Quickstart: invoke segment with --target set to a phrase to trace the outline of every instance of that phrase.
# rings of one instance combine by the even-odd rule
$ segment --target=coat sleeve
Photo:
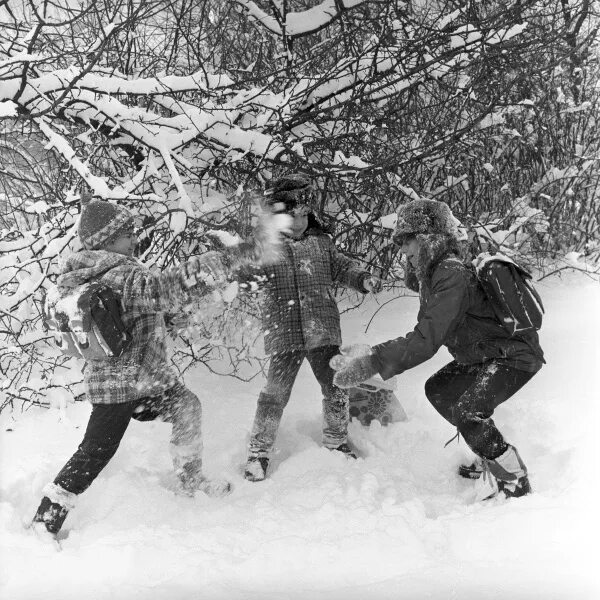
[[[144,312],[152,312],[175,311],[185,304],[210,292],[226,281],[226,269],[221,256],[216,252],[210,252],[198,257],[194,257],[178,266],[167,269],[159,272],[153,271],[141,266],[133,269],[126,275],[123,290],[123,302],[127,308]]]
[[[354,261],[336,249],[334,242],[330,240],[330,252],[332,268],[332,275],[333,281],[354,289],[362,293],[366,293],[363,283],[366,278],[370,276],[369,272],[358,267]]]
[[[421,309],[418,323],[412,332],[402,337],[374,346],[375,363],[382,378],[387,379],[424,362],[434,355],[447,338],[448,334],[461,322],[468,307],[468,287],[461,271],[455,268],[439,266],[434,273],[431,285],[431,294],[425,306]]]

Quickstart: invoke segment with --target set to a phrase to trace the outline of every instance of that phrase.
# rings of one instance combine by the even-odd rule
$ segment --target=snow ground
[[[441,599],[584,600],[600,597],[597,553],[598,443],[598,348],[600,292],[597,282],[574,276],[539,283],[548,310],[541,338],[549,364],[514,398],[496,411],[496,419],[507,438],[517,444],[530,470],[534,494],[526,498],[475,503],[472,483],[455,476],[456,465],[469,454],[463,442],[443,445],[455,433],[428,404],[423,393],[424,380],[449,359],[444,350],[430,362],[399,377],[398,394],[410,420],[387,427],[351,425],[350,437],[362,458],[353,462],[320,448],[320,395],[309,368],[304,365],[283,420],[270,478],[261,483],[248,483],[241,477],[246,444],[261,380],[249,384],[196,372],[188,383],[203,401],[206,471],[232,479],[235,491],[223,500],[174,496],[168,449],[169,426],[163,423],[132,423],[115,458],[69,515],[60,553],[23,528],[35,512],[43,485],[51,480],[81,440],[90,408],[85,404],[69,405],[65,420],[57,410],[29,410],[26,414],[0,415],[0,598],[8,600],[130,600],[267,600],[275,598],[329,600]],[[377,314],[366,336],[362,333],[376,307],[373,300],[343,318],[346,341],[380,341],[406,332],[414,325],[417,298],[398,298]]]

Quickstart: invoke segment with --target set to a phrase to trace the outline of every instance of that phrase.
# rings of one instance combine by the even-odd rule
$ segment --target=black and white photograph
[[[587,0],[0,0],[0,600],[593,600],[600,597],[598,563],[600,467],[600,1]]]

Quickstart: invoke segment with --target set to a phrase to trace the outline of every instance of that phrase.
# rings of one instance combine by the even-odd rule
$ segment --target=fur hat
[[[397,220],[393,236],[394,242],[399,245],[409,236],[414,236],[418,234],[443,234],[459,239],[458,223],[447,204],[434,200],[424,199],[411,201],[401,206],[397,212]]]
[[[98,250],[115,239],[121,234],[134,229],[134,218],[130,211],[124,207],[102,200],[93,200],[82,207],[78,233],[84,247],[88,250]]]
[[[265,193],[267,197],[267,203],[269,204],[294,202],[307,204],[307,202],[298,202],[303,192],[312,192],[310,179],[304,175],[296,173],[292,173],[275,180],[272,185]]]

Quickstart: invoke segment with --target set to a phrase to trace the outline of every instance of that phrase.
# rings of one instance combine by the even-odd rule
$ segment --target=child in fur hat
[[[230,484],[225,481],[206,479],[202,470],[201,402],[178,378],[167,362],[164,315],[166,311],[176,311],[196,297],[204,295],[226,281],[227,265],[233,257],[214,252],[195,257],[177,267],[161,271],[151,271],[132,256],[137,241],[133,215],[124,207],[101,200],[93,200],[83,206],[78,231],[83,249],[67,257],[57,282],[59,293],[65,296],[74,288],[88,282],[99,281],[106,284],[120,297],[123,323],[133,339],[120,356],[88,361],[84,372],[85,389],[92,410],[83,440],[76,451],[52,482],[43,489],[44,495],[33,521],[54,535],[58,532],[78,496],[88,488],[115,454],[131,418],[142,421],[160,418],[172,424],[170,450],[182,492],[191,495],[198,490],[214,497],[229,493]],[[255,245],[245,249],[251,261],[260,257],[261,234]]]
[[[257,481],[265,479],[271,453],[281,418],[302,362],[307,359],[321,387],[323,395],[323,443],[325,447],[354,457],[347,443],[347,432],[349,417],[348,392],[333,385],[333,371],[329,365],[330,359],[338,353],[341,341],[340,316],[332,291],[335,282],[365,293],[370,291],[379,283],[368,272],[357,267],[350,259],[339,252],[314,211],[314,193],[309,179],[298,173],[277,179],[266,195],[271,206],[290,215],[293,219],[290,230],[284,239],[280,260],[257,273],[265,281],[262,311],[266,353],[271,356],[266,384],[259,396],[250,442],[245,474],[246,480]]]
[[[488,496],[503,491],[506,496],[521,496],[531,491],[526,468],[515,447],[506,442],[492,419],[493,410],[512,396],[528,382],[541,367],[544,361],[537,333],[533,331],[512,338],[497,318],[474,272],[459,260],[458,223],[447,205],[433,200],[416,200],[408,203],[399,208],[394,240],[413,268],[420,297],[420,308],[416,328],[405,336],[368,348],[351,347],[332,359],[332,367],[337,370],[334,381],[340,388],[352,387],[378,373],[385,379],[416,366],[432,357],[443,344],[455,358],[426,382],[425,395],[442,416],[455,426],[479,459],[472,465],[460,467],[461,475],[477,479],[485,467],[494,477],[482,478],[495,485],[484,494]]]

